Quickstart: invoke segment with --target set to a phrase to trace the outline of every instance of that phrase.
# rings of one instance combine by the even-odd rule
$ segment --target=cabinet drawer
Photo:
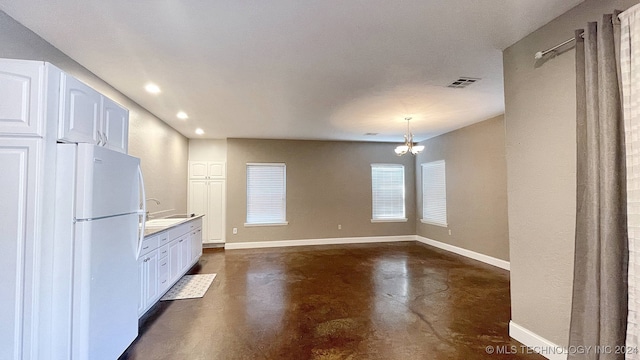
[[[142,243],[141,251],[139,256],[145,255],[146,254],[158,248],[158,238],[157,236],[153,236],[151,237],[145,238]]]
[[[165,244],[167,245],[161,246],[159,247],[158,251],[158,255],[160,259],[161,259],[165,258],[168,254],[169,250],[169,244]]]
[[[202,218],[198,218],[198,219],[192,221],[188,223],[189,227],[189,229],[192,233],[195,229],[203,227],[202,226]]]
[[[189,232],[190,230],[189,223],[185,223],[170,229],[169,230],[169,238],[172,239],[176,239]]]
[[[158,271],[158,278],[159,294],[163,294],[165,290],[167,290],[169,286],[169,260],[167,256],[159,260]]]
[[[159,240],[158,242],[158,246],[161,247],[168,244],[169,242],[169,233],[167,232],[162,233],[157,235]]]

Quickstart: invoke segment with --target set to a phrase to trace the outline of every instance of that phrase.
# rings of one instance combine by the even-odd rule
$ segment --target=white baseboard
[[[373,243],[395,242],[410,241],[415,241],[415,235],[405,235],[401,236],[388,236],[366,237],[335,238],[313,239],[291,240],[267,241],[244,242],[230,243],[225,243],[225,250],[241,249],[262,248],[282,247],[301,246],[328,245],[350,244]]]
[[[510,270],[510,262],[483,254],[445,243],[420,236],[416,234],[415,240],[428,245],[464,256],[472,259],[486,263],[490,265],[498,267],[506,270]]]
[[[568,356],[566,349],[546,339],[511,321],[509,322],[509,336],[520,342],[550,360],[566,360]]]

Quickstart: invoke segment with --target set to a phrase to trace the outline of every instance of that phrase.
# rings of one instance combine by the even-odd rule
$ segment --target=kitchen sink
[[[176,224],[181,222],[185,219],[183,218],[166,218],[162,219],[153,219],[146,222],[145,225],[146,228],[159,227],[168,227]]]
[[[193,214],[176,214],[169,216],[168,216],[164,219],[182,219],[195,217],[197,215],[192,213]]]

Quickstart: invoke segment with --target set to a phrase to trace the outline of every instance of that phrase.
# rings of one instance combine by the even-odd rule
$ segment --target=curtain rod
[[[541,59],[542,57],[551,52],[552,52],[557,49],[572,42],[576,40],[576,39],[577,38],[573,37],[561,43],[546,50],[537,52],[534,57],[537,60]],[[584,35],[581,34],[580,36],[582,39]]]
[[[534,57],[537,60],[541,59],[542,57],[551,52],[561,47],[570,43],[576,39],[577,38],[573,37],[557,45],[546,50],[537,52]],[[623,13],[619,13],[616,17],[616,18],[621,19],[621,17],[624,12]],[[584,33],[580,34],[580,38],[584,38]]]

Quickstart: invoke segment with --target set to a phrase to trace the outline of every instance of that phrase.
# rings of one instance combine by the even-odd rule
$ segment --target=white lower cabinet
[[[201,237],[202,231],[202,222],[201,217],[171,228],[158,234],[146,237],[142,244],[142,250],[138,260],[139,270],[140,292],[138,313],[139,317],[147,311],[197,262],[202,254],[202,241]]]
[[[181,265],[181,244],[178,239],[177,239],[169,243],[169,278],[171,283],[177,281],[180,275]]]
[[[197,228],[197,229],[191,232],[190,238],[191,250],[191,254],[192,258],[199,257],[202,255],[203,248],[202,243],[202,228]]]
[[[145,310],[149,303],[154,302],[158,296],[159,293],[158,288],[158,250],[154,250],[142,256],[138,260],[138,268],[141,287],[140,302],[138,310],[140,316],[141,312]]]

